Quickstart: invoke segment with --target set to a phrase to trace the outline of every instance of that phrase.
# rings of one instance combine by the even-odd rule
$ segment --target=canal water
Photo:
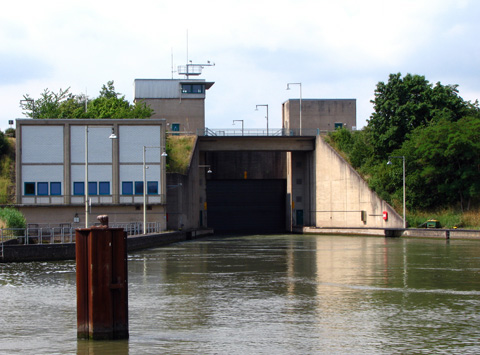
[[[0,264],[0,354],[7,354],[246,354],[480,354],[480,242],[456,240],[389,239],[369,237],[276,235],[212,237],[129,254],[129,340],[104,342],[77,340],[75,266],[74,261],[42,263]]]

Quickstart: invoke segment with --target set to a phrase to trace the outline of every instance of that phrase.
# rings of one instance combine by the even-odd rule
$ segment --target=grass
[[[7,138],[9,145],[8,153],[0,157],[0,204],[4,204],[13,203],[15,184],[15,138]]]
[[[411,213],[407,213],[407,221],[409,226],[414,228],[420,226],[428,220],[438,220],[442,228],[452,229],[452,228],[475,229],[480,229],[480,208],[462,212],[450,208],[438,211],[419,211]]]
[[[194,147],[195,141],[196,136],[179,136],[169,135],[167,138],[167,172],[174,173],[186,174],[188,170],[192,153]]]

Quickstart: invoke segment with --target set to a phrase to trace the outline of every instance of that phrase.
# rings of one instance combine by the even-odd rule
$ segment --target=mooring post
[[[129,338],[128,325],[128,299],[126,234],[122,228],[108,228],[108,216],[99,216],[98,219],[102,222],[102,226],[80,229],[76,229],[76,267],[77,289],[77,337],[83,339],[105,340],[112,339],[125,339]]]

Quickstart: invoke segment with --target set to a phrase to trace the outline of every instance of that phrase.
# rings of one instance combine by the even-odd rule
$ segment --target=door
[[[302,226],[304,224],[303,217],[303,210],[296,210],[296,225]]]
[[[171,130],[175,132],[179,132],[180,128],[180,124],[178,123],[172,123],[171,128]],[[179,134],[174,134],[177,135]]]

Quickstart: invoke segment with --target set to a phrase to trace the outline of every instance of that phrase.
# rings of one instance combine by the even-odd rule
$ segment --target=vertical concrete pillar
[[[127,261],[126,234],[122,228],[109,228],[107,226],[76,229],[76,261],[77,293],[77,338],[88,339],[127,339],[129,335],[128,328],[128,306]]]

